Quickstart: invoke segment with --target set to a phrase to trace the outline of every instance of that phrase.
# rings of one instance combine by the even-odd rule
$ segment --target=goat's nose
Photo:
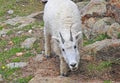
[[[76,63],[74,63],[70,64],[71,67],[75,67],[76,65]]]

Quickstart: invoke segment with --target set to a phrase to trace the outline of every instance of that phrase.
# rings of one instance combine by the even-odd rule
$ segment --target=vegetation
[[[85,35],[84,37],[84,41],[83,45],[85,46],[93,43],[97,41],[100,41],[106,39],[110,39],[112,37],[110,37],[105,33],[106,34],[101,34],[96,37],[93,39],[88,39],[90,40],[86,39]]]
[[[1,17],[0,20],[5,20],[7,15],[8,15],[7,11],[12,10],[13,10],[13,14],[10,15],[10,17],[20,16],[24,16],[34,12],[39,11],[43,9],[43,7],[40,1],[39,2],[36,0],[0,0],[0,18],[2,15],[2,19]]]
[[[28,82],[32,77],[31,75],[26,77],[22,77],[22,70],[20,68],[16,68],[10,69],[6,67],[6,63],[7,64],[11,62],[15,62],[28,61],[29,58],[34,56],[35,54],[33,52],[33,48],[39,50],[36,52],[40,52],[40,49],[37,41],[33,46],[34,47],[30,49],[25,49],[20,47],[22,42],[27,38],[29,38],[29,36],[25,34],[21,35],[16,35],[15,36],[16,32],[21,31],[27,32],[35,27],[40,28],[38,27],[43,27],[44,24],[42,20],[40,23],[36,21],[35,23],[31,23],[30,25],[26,26],[22,29],[15,28],[21,24],[14,25],[16,26],[10,25],[4,25],[6,26],[0,24],[0,30],[5,29],[11,29],[7,32],[7,36],[5,38],[1,38],[0,36],[0,72],[7,83],[9,82],[14,83],[28,83]],[[18,16],[25,16],[35,12],[41,11],[43,8],[43,6],[41,2],[37,0],[0,0],[0,22],[1,22],[10,18],[12,18]],[[24,54],[20,56],[16,56],[16,53],[18,53],[21,52]],[[12,14],[8,14],[8,11],[11,10],[14,12]]]

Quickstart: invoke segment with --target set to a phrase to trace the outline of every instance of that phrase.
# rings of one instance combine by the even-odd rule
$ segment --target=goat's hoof
[[[61,76],[64,77],[68,77],[68,74],[62,73]]]

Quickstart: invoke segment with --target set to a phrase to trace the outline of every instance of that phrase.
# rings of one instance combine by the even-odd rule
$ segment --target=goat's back
[[[75,3],[70,0],[48,0],[47,4],[45,6],[44,13],[44,17],[45,27],[48,27],[51,31],[52,33],[56,32],[55,33],[59,31],[64,31],[66,29],[70,30],[71,29],[69,29],[72,24],[71,30],[72,29],[73,29],[73,33],[75,29],[75,32],[78,32],[80,29],[81,22],[80,21],[80,13],[78,8]],[[53,31],[55,32],[52,32]]]

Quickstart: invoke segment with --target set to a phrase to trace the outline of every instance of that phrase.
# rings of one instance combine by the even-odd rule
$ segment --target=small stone
[[[20,35],[24,32],[22,31],[17,32],[18,35]]]
[[[120,24],[118,23],[115,23],[111,24],[111,25],[108,30],[107,33],[112,39],[117,39],[118,37],[119,32],[120,34]]]
[[[8,42],[9,45],[13,45],[14,43],[11,41]]]
[[[9,30],[5,29],[4,29],[0,31],[0,37],[6,37],[6,35]]]
[[[18,52],[20,53],[16,53],[16,57],[17,56],[20,57],[18,56],[23,56],[23,52]]]
[[[13,62],[15,63],[10,63],[6,65],[8,68],[22,68],[26,66],[27,66],[28,63],[26,62]]]
[[[13,14],[15,12],[12,10],[8,10],[7,13],[9,14]]]
[[[27,31],[31,34],[32,32],[32,30]]]
[[[44,54],[46,52],[42,51],[41,50],[41,54]]]
[[[33,59],[37,62],[41,62],[44,58],[43,54],[39,54]]]
[[[21,5],[24,7],[26,5]]]
[[[0,76],[0,83],[3,83],[3,79],[1,73]]]
[[[5,48],[4,51],[7,51],[8,49],[9,48]]]
[[[36,40],[36,38],[29,38],[25,40],[21,45],[22,48],[26,48],[27,49],[32,48],[33,45]]]

